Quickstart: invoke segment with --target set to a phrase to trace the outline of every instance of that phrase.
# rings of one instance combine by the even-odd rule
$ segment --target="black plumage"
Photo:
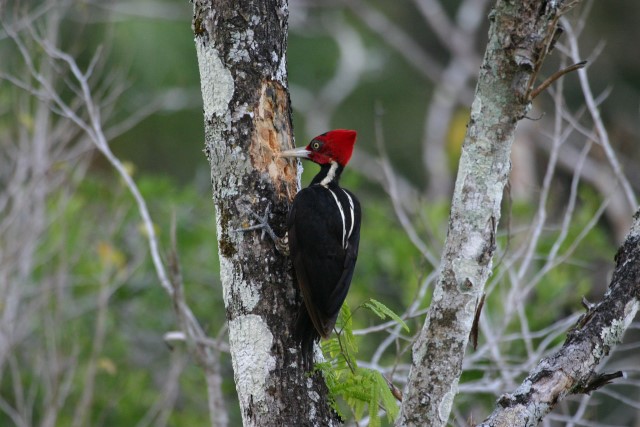
[[[296,333],[306,352],[312,351],[313,342],[321,337],[328,338],[331,333],[350,286],[358,253],[361,215],[360,204],[354,195],[334,182],[325,187],[318,183],[312,184],[298,193],[291,209],[287,225],[290,251],[298,283],[305,303],[299,312]],[[344,215],[344,221],[337,204],[334,194],[340,204]],[[349,214],[353,209],[353,217]]]

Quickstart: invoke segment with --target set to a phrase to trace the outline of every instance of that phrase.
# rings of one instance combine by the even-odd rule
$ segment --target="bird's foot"
[[[281,238],[277,236],[271,227],[268,222],[270,214],[270,204],[268,204],[262,217],[247,207],[248,214],[249,212],[258,223],[254,225],[247,227],[231,230],[235,232],[246,232],[254,230],[261,230],[261,238],[263,241],[265,234],[269,236],[274,243],[277,250],[285,256],[289,256],[288,233],[285,233],[285,236]]]

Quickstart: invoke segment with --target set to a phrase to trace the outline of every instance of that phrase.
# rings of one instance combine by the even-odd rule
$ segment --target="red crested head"
[[[348,162],[352,155],[356,139],[356,131],[352,130],[336,129],[317,136],[305,147],[297,148],[281,152],[279,157],[295,157],[308,159],[320,165],[327,165],[334,161],[344,168]]]
[[[356,140],[357,133],[353,130],[337,129],[322,134],[316,137],[307,145],[306,149],[309,153],[307,158],[321,165],[328,164],[332,161],[335,161],[344,168],[351,158]]]

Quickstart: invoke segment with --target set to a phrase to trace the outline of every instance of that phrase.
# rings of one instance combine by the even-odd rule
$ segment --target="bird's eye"
[[[319,150],[320,146],[321,146],[320,142],[316,141],[315,141],[311,143],[311,148],[315,151]]]

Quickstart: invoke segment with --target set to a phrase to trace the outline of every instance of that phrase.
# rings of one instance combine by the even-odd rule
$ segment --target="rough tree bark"
[[[291,200],[299,187],[298,171],[282,160],[276,160],[275,153],[293,146],[286,66],[288,5],[286,0],[194,0],[193,28],[200,72],[205,124],[205,151],[211,167],[213,198],[215,205],[221,274],[234,376],[244,425],[334,425],[336,421],[328,403],[326,386],[319,375],[310,376],[303,371],[299,349],[292,338],[295,316],[301,300],[292,280],[290,261],[276,252],[272,242],[260,239],[260,233],[241,233],[234,231],[250,224],[252,220],[249,210],[262,213],[269,209],[274,214],[270,221],[276,232],[283,232],[284,219]]]
[[[413,361],[397,425],[446,425],[456,393],[464,356],[477,305],[492,267],[492,259],[503,191],[508,180],[510,169],[510,151],[518,121],[524,117],[529,106],[533,83],[555,34],[558,18],[576,1],[559,1],[531,0],[517,1],[499,0],[490,15],[489,40],[481,68],[467,132],[462,150],[452,203],[447,238],[442,258],[439,276],[426,322],[413,348]]]

